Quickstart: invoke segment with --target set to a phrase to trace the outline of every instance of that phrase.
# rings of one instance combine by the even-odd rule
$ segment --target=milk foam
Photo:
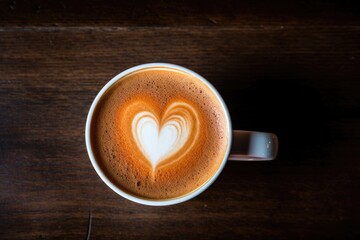
[[[189,130],[186,123],[185,125],[179,123],[178,121],[168,121],[159,131],[159,124],[154,115],[148,112],[141,112],[134,118],[133,123],[133,134],[135,139],[138,146],[147,158],[151,163],[154,171],[158,162],[175,152],[183,146],[189,135]],[[179,120],[185,121],[180,115]]]
[[[108,178],[116,185],[125,191],[135,195],[153,199],[166,199],[181,196],[188,193],[201,186],[212,177],[223,161],[228,143],[228,131],[226,118],[222,106],[211,90],[203,83],[193,76],[177,71],[160,68],[143,70],[134,73],[124,78],[108,90],[99,103],[94,113],[91,130],[92,145],[96,159]]]
[[[153,173],[155,170],[157,165],[163,160],[182,150],[183,146],[189,139],[191,130],[196,134],[192,134],[193,139],[190,139],[194,142],[196,141],[198,129],[192,126],[198,121],[190,116],[194,116],[188,111],[196,112],[190,105],[183,102],[175,102],[168,107],[163,116],[164,121],[161,121],[152,113],[145,111],[139,112],[134,118],[132,122],[132,133],[136,143],[139,148],[152,165]],[[161,127],[160,121],[164,124]],[[186,152],[187,148],[182,151]]]

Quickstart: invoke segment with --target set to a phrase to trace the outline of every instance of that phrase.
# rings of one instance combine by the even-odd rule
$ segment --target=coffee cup
[[[251,131],[233,130],[230,115],[225,103],[218,91],[204,78],[198,74],[188,69],[177,65],[165,63],[149,63],[133,67],[122,72],[109,81],[100,91],[95,98],[88,113],[85,130],[85,136],[87,151],[91,162],[95,170],[100,177],[111,189],[124,198],[140,204],[155,206],[163,206],[177,204],[192,199],[207,189],[219,176],[228,160],[243,161],[265,161],[275,159],[278,149],[278,141],[276,135],[270,133]]]

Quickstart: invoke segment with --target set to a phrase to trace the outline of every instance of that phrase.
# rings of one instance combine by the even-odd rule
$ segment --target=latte
[[[218,98],[208,86],[196,77],[181,71],[163,67],[156,68],[152,67],[133,72],[121,78],[106,91],[97,105],[91,123],[91,144],[95,158],[102,170],[112,183],[130,194],[147,199],[166,199],[180,197],[197,189],[207,182],[218,170],[225,156],[228,144],[228,124],[224,110]]]

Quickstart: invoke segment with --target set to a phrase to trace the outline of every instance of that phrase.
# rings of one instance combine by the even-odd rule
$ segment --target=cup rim
[[[147,63],[145,64],[137,65],[121,72],[111,79],[98,93],[92,103],[88,113],[85,128],[85,139],[87,151],[91,162],[96,172],[106,185],[119,195],[129,200],[140,204],[152,206],[164,206],[178,204],[189,200],[197,196],[207,189],[218,177],[222,171],[227,161],[230,152],[232,140],[232,125],[230,115],[227,107],[223,99],[214,86],[203,77],[190,69],[175,64],[165,63]],[[225,114],[228,125],[228,145],[223,159],[221,164],[213,176],[201,186],[191,192],[179,197],[168,199],[158,199],[160,200],[142,198],[128,193],[121,189],[109,180],[107,176],[104,174],[96,160],[91,146],[90,129],[91,123],[94,111],[101,98],[109,88],[123,77],[133,72],[149,68],[155,68],[160,67],[168,68],[184,72],[193,76],[200,80],[210,88],[220,102]]]

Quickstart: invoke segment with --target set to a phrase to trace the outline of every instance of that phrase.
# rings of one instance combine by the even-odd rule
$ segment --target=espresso
[[[221,104],[217,97],[206,84],[197,78],[184,72],[167,68],[149,68],[134,72],[121,78],[107,90],[100,100],[95,110],[91,123],[91,143],[96,160],[110,181],[124,191],[136,196],[151,199],[167,199],[182,196],[195,190],[207,182],[219,168],[225,156],[228,144],[228,124],[225,113]]]

